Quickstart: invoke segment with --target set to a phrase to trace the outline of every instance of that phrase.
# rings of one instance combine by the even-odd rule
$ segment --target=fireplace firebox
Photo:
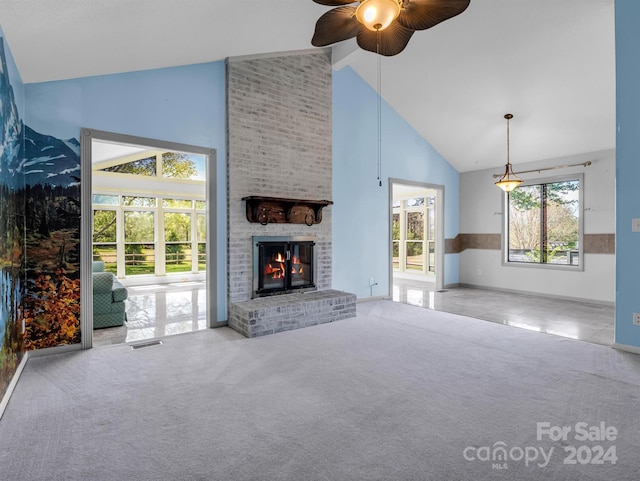
[[[295,291],[316,290],[316,259],[314,255],[314,249],[316,238],[312,236],[263,236],[252,238],[253,244],[253,298],[278,294],[282,294]]]

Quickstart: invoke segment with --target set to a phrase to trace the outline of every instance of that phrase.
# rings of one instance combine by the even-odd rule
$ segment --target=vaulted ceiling
[[[514,114],[511,124],[511,159],[514,164],[615,148],[614,0],[472,0],[467,11],[431,29],[416,32],[401,55],[381,59],[382,97],[460,172],[500,166],[506,158],[504,113]],[[222,60],[228,57],[309,49],[316,19],[330,8],[305,0],[0,0],[0,23],[25,83],[37,82]],[[340,44],[335,68],[351,67],[376,88],[377,55],[357,49],[353,40]]]

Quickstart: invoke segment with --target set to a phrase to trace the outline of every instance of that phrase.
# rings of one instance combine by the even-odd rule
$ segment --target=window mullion
[[[548,196],[548,191],[547,193],[548,185],[545,183],[541,184],[542,189],[541,194],[541,241],[540,243],[541,245],[540,262],[544,264],[548,262],[547,256],[548,252],[547,246],[548,240],[548,222],[547,224],[548,210],[547,202]]]

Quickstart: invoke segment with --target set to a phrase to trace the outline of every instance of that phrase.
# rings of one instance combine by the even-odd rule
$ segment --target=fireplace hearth
[[[314,254],[314,247],[317,239],[313,236],[261,236],[252,238],[253,244],[253,298],[288,293],[296,291],[316,290],[316,281],[317,261]]]

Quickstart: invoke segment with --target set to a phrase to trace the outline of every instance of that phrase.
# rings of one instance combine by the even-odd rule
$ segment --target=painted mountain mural
[[[9,187],[15,190],[20,188],[24,185],[21,175],[16,171],[19,166],[20,152],[22,148],[22,122],[19,117],[18,109],[15,102],[13,87],[11,86],[6,59],[4,51],[4,43],[2,38],[0,38],[0,68],[2,69],[0,73],[0,118],[1,125],[0,138],[0,181],[3,186]]]
[[[23,127],[15,101],[14,92],[10,80],[4,46],[4,39],[0,37],[0,223],[0,399],[4,396],[22,358],[24,350],[21,328],[20,307],[24,286],[24,264],[25,258],[23,233],[25,229],[24,203],[24,179],[19,170],[23,140]]]
[[[65,141],[49,135],[44,135],[33,130],[29,126],[25,126],[24,134],[25,138],[25,152],[24,159],[19,168],[24,176],[26,185],[30,186],[41,185],[49,185],[59,187],[67,187],[79,184],[80,170],[80,143],[74,138]]]

